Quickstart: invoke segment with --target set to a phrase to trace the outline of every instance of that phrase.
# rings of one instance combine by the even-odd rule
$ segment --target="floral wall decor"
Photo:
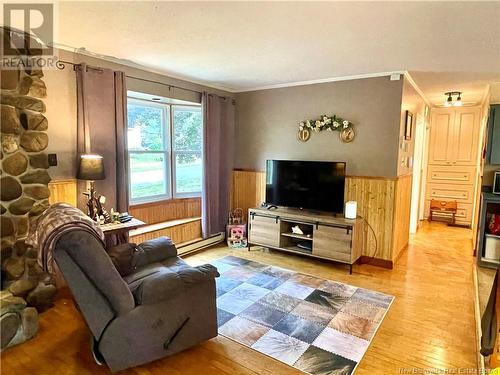
[[[338,131],[341,141],[347,143],[352,142],[355,136],[353,124],[349,121],[341,118],[336,115],[329,116],[325,115],[321,115],[317,120],[305,120],[300,122],[297,137],[302,142],[309,140],[312,132],[330,131],[328,132]]]

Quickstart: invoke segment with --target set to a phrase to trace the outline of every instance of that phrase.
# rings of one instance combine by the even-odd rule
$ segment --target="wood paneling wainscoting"
[[[367,225],[365,228],[367,232],[362,261],[367,262],[373,258],[385,260],[385,262],[379,262],[379,265],[391,267],[393,263],[387,262],[392,260],[391,252],[392,248],[392,233],[394,214],[395,180],[391,179],[348,176],[346,178],[345,195],[346,201],[357,201],[357,214],[365,219],[368,224],[373,229],[373,233]]]
[[[183,199],[173,199],[130,206],[129,213],[135,217],[143,221],[149,225],[152,224],[149,231],[142,230],[136,235],[131,237],[131,241],[139,243],[146,240],[156,238],[162,236],[168,236],[176,243],[183,243],[192,241],[201,238],[201,198],[185,198]],[[77,179],[65,179],[63,180],[55,180],[49,183],[50,196],[49,201],[50,204],[61,202],[67,203],[73,206],[77,205]],[[165,225],[154,226],[160,223],[165,223]]]
[[[248,214],[248,209],[260,206],[265,200],[265,172],[260,171],[238,170],[234,170],[233,173],[232,206],[234,208],[242,208],[245,213]]]
[[[136,230],[132,230],[130,233],[130,241],[136,243],[140,243],[145,241],[163,236],[170,237],[176,244],[186,243],[202,238],[201,227],[201,218],[188,218],[186,219],[176,220],[170,221],[164,225],[152,226],[150,227],[157,227],[145,232],[140,228]]]
[[[406,248],[408,244],[409,240],[410,213],[411,207],[412,183],[412,176],[413,175],[399,176],[396,182],[396,194],[394,204],[394,211],[393,232],[394,234],[392,252],[392,260],[394,264]]]
[[[201,198],[198,197],[192,198],[172,199],[154,202],[132,205],[129,207],[129,213],[138,219],[150,224],[154,224],[174,220],[197,217],[201,217]]]
[[[184,243],[196,240],[202,238],[201,227],[201,198],[183,198],[181,199],[173,199],[130,206],[129,213],[138,219],[143,221],[148,224],[147,232],[142,228],[136,231],[132,231],[130,239],[132,242],[139,243],[151,239],[163,236],[169,237],[177,244]],[[156,225],[162,223],[166,225]]]
[[[365,225],[367,241],[361,261],[375,264],[384,267],[391,268],[408,244],[411,194],[412,174],[395,178],[347,176],[345,197],[346,201],[351,200],[357,201],[358,215],[362,216],[373,229],[376,238],[371,230]],[[232,208],[241,208],[246,212],[250,208],[259,206],[265,199],[265,171],[233,170]]]
[[[48,187],[50,192],[49,203],[52,204],[61,202],[69,204],[76,207],[77,203],[77,179],[65,179],[63,180],[55,180],[49,183]]]

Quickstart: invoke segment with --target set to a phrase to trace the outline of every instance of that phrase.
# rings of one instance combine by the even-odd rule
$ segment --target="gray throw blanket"
[[[80,210],[67,204],[61,203],[56,203],[50,207],[32,223],[31,223],[26,243],[34,247],[38,253],[38,262],[43,269],[50,274],[54,276],[53,252],[58,239],[64,234],[73,230],[83,230],[91,234],[104,245],[104,235],[102,230],[96,222],[91,219]]]

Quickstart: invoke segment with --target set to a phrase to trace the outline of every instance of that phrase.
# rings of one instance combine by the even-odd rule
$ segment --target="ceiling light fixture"
[[[446,106],[462,106],[462,102],[461,97],[462,92],[454,91],[452,92],[446,92],[445,95],[447,98],[444,104]],[[453,96],[457,96],[456,100],[453,100]]]

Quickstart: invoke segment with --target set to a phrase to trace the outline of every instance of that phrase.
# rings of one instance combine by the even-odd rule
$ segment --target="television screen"
[[[337,213],[343,213],[344,201],[345,169],[346,164],[342,162],[308,161],[266,160],[266,203],[278,206],[292,207]]]

